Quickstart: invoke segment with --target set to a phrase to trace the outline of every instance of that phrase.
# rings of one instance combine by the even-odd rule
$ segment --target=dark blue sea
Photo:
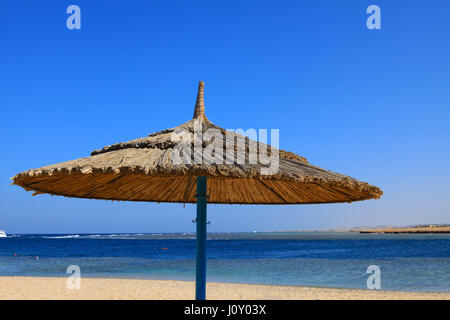
[[[366,273],[368,267],[373,264],[380,268],[381,290],[450,292],[450,235],[443,234],[427,235],[384,235],[334,232],[299,233],[278,233],[231,233],[209,234],[207,244],[207,280],[217,282],[245,283],[367,289],[367,279],[371,274]],[[82,277],[92,277],[191,280],[195,280],[195,234],[113,234],[41,235],[13,235],[0,239],[0,276],[69,276],[66,272],[68,265],[76,265],[80,267]]]

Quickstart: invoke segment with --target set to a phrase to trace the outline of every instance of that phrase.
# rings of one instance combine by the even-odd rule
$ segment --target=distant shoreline
[[[365,227],[352,227],[344,228],[322,229],[300,230],[272,231],[272,233],[350,233],[373,234],[450,234],[450,224],[439,224],[437,225],[426,225],[404,226],[387,226]]]
[[[450,227],[407,227],[403,228],[381,228],[367,229],[357,230],[361,233],[368,233],[373,234],[373,233],[396,234],[450,234]]]

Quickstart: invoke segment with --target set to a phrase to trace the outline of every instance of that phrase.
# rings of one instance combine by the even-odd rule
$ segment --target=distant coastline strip
[[[368,229],[360,230],[359,233],[369,233],[373,234],[374,233],[397,234],[403,234],[401,233],[410,234],[446,234],[450,233],[450,227],[429,227],[425,228],[395,228],[373,229]]]

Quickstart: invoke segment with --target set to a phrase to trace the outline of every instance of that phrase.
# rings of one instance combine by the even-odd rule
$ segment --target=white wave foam
[[[47,237],[43,237],[41,238],[52,239],[64,239],[77,238],[81,237],[78,235],[67,235],[63,236],[59,236]]]

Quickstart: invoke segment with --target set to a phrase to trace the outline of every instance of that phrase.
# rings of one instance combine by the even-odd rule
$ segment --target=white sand
[[[155,300],[162,299],[167,300],[194,299],[195,286],[194,282],[163,280],[100,279],[82,278],[80,289],[68,290],[67,285],[67,278],[47,277],[0,277],[0,299],[84,299],[136,299]],[[429,293],[384,291],[320,288],[285,286],[253,285],[243,284],[207,283],[207,299],[214,300],[243,299],[268,299],[272,300],[279,299],[285,300],[290,299],[300,300],[305,299],[331,299],[335,300],[364,299],[376,300],[381,299],[441,299],[450,300],[450,293]]]

